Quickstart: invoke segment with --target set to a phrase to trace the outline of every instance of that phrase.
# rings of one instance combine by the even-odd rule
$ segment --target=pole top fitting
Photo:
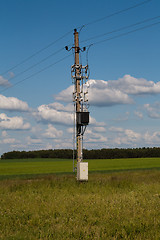
[[[74,30],[74,33],[78,32],[77,31],[76,27]]]

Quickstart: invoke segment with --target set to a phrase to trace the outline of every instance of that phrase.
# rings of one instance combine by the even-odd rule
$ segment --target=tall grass
[[[72,175],[57,175],[42,177],[35,179],[24,179],[4,180],[0,181],[0,240],[22,239],[26,240],[35,239],[51,240],[68,239],[139,239],[151,240],[160,239],[160,172],[155,170],[149,171],[144,171],[124,172],[104,174],[93,173],[89,175],[89,182],[84,182],[80,183],[76,181]]]

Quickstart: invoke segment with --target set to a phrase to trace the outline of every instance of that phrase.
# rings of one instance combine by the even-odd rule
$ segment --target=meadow
[[[11,240],[33,240],[41,239],[43,240],[52,239],[138,239],[152,240],[160,239],[160,158],[150,158],[146,159],[131,159],[89,160],[89,182],[77,182],[75,176],[72,172],[72,160],[47,159],[21,160],[0,160],[0,173],[1,177],[0,186],[0,240]],[[16,168],[12,168],[15,164]]]
[[[18,176],[18,177],[29,176],[33,175],[33,177],[36,175],[40,175],[56,173],[57,174],[68,173],[72,173],[73,171],[73,161],[70,159],[56,159],[40,158],[38,159],[10,159],[0,160],[0,179],[9,177],[12,178]],[[160,158],[132,158],[128,159],[105,159],[87,160],[89,165],[89,172],[108,172],[125,170],[152,169],[156,168],[156,169],[160,168]]]

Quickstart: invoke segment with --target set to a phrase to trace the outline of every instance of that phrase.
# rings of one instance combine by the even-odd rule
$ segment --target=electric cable
[[[154,1],[152,0],[146,0],[130,7],[120,10],[109,15],[103,17],[96,20],[94,20],[85,24],[82,25],[85,26],[86,26],[97,23],[97,22],[104,21],[102,20],[107,19],[119,14],[126,12],[133,9],[141,6],[149,2]]]
[[[85,40],[81,41],[82,42],[88,41],[88,40],[97,38],[103,36],[116,32],[132,27],[146,22],[157,19],[158,18],[160,18],[160,16],[156,16],[158,17],[151,18],[138,22],[134,24],[130,25],[114,30],[110,32],[105,33],[100,35],[98,35],[94,37],[89,38]],[[24,73],[30,70],[38,65],[43,62],[47,60],[53,56],[57,54],[63,50],[65,48],[62,48],[60,49],[46,57],[40,61],[31,66],[23,71],[17,74],[13,77],[7,80],[12,80],[20,76]],[[89,49],[92,45],[92,44],[88,47],[86,55],[87,62],[87,66],[88,64],[88,55]],[[81,53],[80,56],[81,61],[82,63]]]
[[[158,18],[160,18],[160,14],[159,16],[154,17],[143,20],[144,21],[137,22],[133,24],[129,25],[116,29],[112,31],[107,32],[102,34],[91,37],[87,39],[81,41],[81,43],[84,42],[97,38],[103,37],[103,36],[118,32],[132,27],[142,24],[147,22],[152,21]]]
[[[68,35],[74,30],[72,28],[72,30],[66,33],[54,41],[50,43],[46,46],[34,53],[17,64],[10,68],[0,74],[1,76],[18,67],[31,59],[37,55],[50,47]],[[114,16],[119,14],[130,10],[145,4],[153,0],[146,0],[140,3],[124,9],[113,13],[109,15],[105,16],[102,18],[89,22],[78,27],[76,28],[79,29],[80,27],[80,31],[81,31],[83,27],[93,24],[97,22],[99,22],[103,20]]]
[[[134,32],[142,30],[147,28],[152,27],[156,25],[160,24],[160,21],[149,25],[144,26],[140,28],[135,29],[131,31],[117,35],[106,39],[101,40],[96,42],[92,42],[92,43],[86,46],[87,47],[91,47],[92,46],[103,42],[112,40],[120,37],[128,35]]]
[[[0,75],[3,75],[19,66],[28,61],[35,56],[42,52],[56,43],[68,35],[74,30],[72,28],[72,30],[63,35],[59,38],[33,54],[12,67],[1,74]],[[146,0],[140,3],[124,9],[113,13],[104,17],[90,22],[85,24],[80,27],[79,27],[76,29],[80,28],[80,32],[84,26],[87,26],[103,20],[114,16],[116,15],[130,10],[145,4],[153,0]],[[140,30],[151,27],[160,23],[160,22],[156,22],[156,23],[151,24],[134,30],[114,36],[110,38],[104,39],[96,42],[90,43],[92,44],[87,45],[88,48],[87,55],[90,47],[94,45],[117,38],[121,37]],[[93,37],[92,38],[81,41],[82,42],[90,40],[95,38],[123,30],[151,20],[158,18],[160,16],[156,16],[158,17],[147,19],[145,20],[128,26],[117,29],[111,32],[108,32],[104,34]],[[59,49],[59,50],[43,59],[37,63],[36,63],[30,67],[23,71],[19,73],[14,77],[12,77],[12,79],[17,77],[28,71],[49,58],[54,55],[61,51],[63,49]],[[42,72],[48,68],[63,60],[65,58],[62,58],[62,59],[35,73],[24,79],[19,81],[13,85],[9,87],[2,90],[2,92],[32,77],[41,72]],[[88,61],[88,55],[87,57],[87,63]],[[66,56],[69,57],[70,55]]]
[[[44,58],[40,61],[36,63],[28,68],[21,72],[20,72],[14,76],[7,80],[12,80],[20,76],[24,73],[30,70],[43,62],[47,60],[53,56],[57,54],[63,50],[65,48],[62,48],[60,49],[55,52]]]
[[[46,46],[34,53],[20,62],[12,67],[8,69],[2,73],[0,74],[1,76],[18,67],[24,63],[28,61],[40,53],[44,51],[55,44],[59,41],[64,38],[68,35],[74,30],[72,28],[72,30],[66,33],[54,41],[50,43]]]
[[[44,71],[57,64],[60,62],[61,62],[66,59],[70,57],[72,54],[71,54],[69,55],[68,55],[53,63],[42,69],[37,72],[36,72],[29,76],[15,83],[14,85],[7,87],[0,91],[1,94],[3,92],[18,85],[23,82]]]
[[[75,133],[76,119],[76,105],[74,101],[74,108],[73,115],[74,113],[73,127],[73,172],[75,172],[75,163],[74,165],[75,157]]]

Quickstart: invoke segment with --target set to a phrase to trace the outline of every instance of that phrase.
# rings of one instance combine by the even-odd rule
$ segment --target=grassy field
[[[160,239],[160,159],[151,159],[95,160],[89,160],[89,169],[90,167],[89,181],[80,183],[76,181],[75,176],[71,173],[72,169],[72,161],[68,160],[39,160],[25,160],[21,161],[17,160],[0,161],[0,173],[3,177],[0,182],[0,240],[32,240],[90,239],[114,240],[119,239],[123,239],[156,240]],[[17,167],[13,168],[11,166],[17,163]]]
[[[73,170],[73,165],[72,160],[68,159],[64,160],[65,159],[22,159],[24,160],[17,159],[14,159],[10,160],[0,160],[0,179],[5,178],[8,176],[13,176],[42,174],[63,173],[71,173]],[[88,160],[89,168],[89,172],[97,172],[102,171],[100,172],[118,171],[125,170],[146,169],[150,169],[159,168],[160,170],[160,158],[138,158],[134,159],[106,159],[92,160]]]

